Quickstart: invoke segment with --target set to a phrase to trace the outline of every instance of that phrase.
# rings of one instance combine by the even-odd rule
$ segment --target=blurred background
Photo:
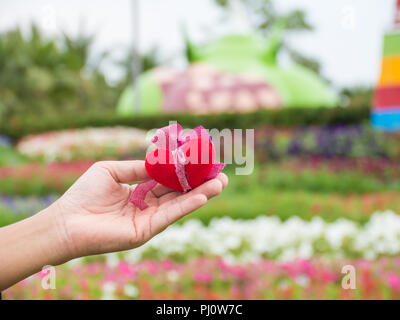
[[[400,134],[400,0],[340,0],[336,1],[276,0],[220,0],[186,1],[181,0],[51,1],[0,0],[0,227],[19,221],[47,207],[66,191],[71,184],[97,160],[144,159],[147,147],[146,132],[175,120],[186,127],[255,129],[255,170],[250,176],[235,175],[235,163],[226,167],[231,184],[222,195],[197,212],[185,218],[140,248],[131,251],[76,259],[57,268],[57,290],[44,290],[40,284],[45,272],[30,277],[2,293],[6,299],[400,299]],[[356,269],[356,290],[342,287],[342,267],[350,264]]]

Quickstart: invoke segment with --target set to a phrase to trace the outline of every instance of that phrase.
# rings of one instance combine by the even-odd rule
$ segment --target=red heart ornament
[[[179,159],[185,161],[184,167],[186,178],[191,188],[195,188],[202,184],[210,173],[214,164],[215,156],[214,148],[210,139],[198,138],[194,138],[186,142],[180,149],[181,154],[183,154],[185,159]],[[151,178],[164,186],[182,193],[183,189],[176,172],[175,162],[178,161],[171,150],[158,148],[146,156],[145,167],[147,172]]]
[[[187,192],[207,181],[215,178],[225,167],[224,163],[214,162],[215,158],[215,153],[214,148],[208,133],[202,126],[195,128],[184,134],[180,125],[176,123],[157,130],[152,141],[158,148],[146,156],[145,167],[150,177],[152,178],[137,185],[130,196],[130,202],[141,210],[144,210],[149,207],[145,200],[146,195],[159,183],[171,189],[181,192]]]

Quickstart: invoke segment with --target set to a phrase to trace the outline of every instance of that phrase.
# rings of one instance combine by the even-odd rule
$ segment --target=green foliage
[[[243,5],[246,9],[255,28],[267,34],[272,30],[278,21],[282,20],[287,21],[286,28],[290,30],[312,30],[312,26],[307,21],[305,13],[302,11],[297,9],[284,14],[277,10],[272,0],[242,0]],[[215,0],[216,4],[223,8],[227,8],[229,5],[229,0]]]
[[[320,74],[321,68],[321,66],[319,62],[314,59],[310,57],[307,57],[303,55],[298,51],[290,47],[286,44],[285,43],[285,48],[287,51],[290,57],[294,62],[307,68],[313,71],[318,74]]]
[[[32,24],[31,30],[28,36],[24,36],[19,28],[0,35],[0,122],[7,122],[18,116],[22,117],[29,116],[60,116],[60,114],[80,114],[89,110],[100,113],[113,108],[120,93],[108,85],[104,76],[99,70],[99,62],[94,66],[89,66],[88,59],[91,45],[93,41],[93,37],[82,35],[74,38],[64,35],[59,39],[48,39],[42,36],[38,28]]]
[[[301,161],[298,166],[288,165],[285,162],[279,163],[270,162],[269,164],[257,166],[252,174],[247,176],[238,176],[234,174],[234,169],[233,165],[228,165],[226,171],[231,178],[229,187],[224,193],[240,194],[255,191],[259,189],[265,192],[269,190],[304,191],[312,192],[318,194],[324,193],[351,194],[361,194],[374,192],[393,191],[400,191],[400,182],[391,174],[389,168],[387,177],[377,176],[374,172],[369,173],[355,168],[351,168],[339,170],[333,169],[326,166],[322,166],[318,168],[298,168],[302,165]],[[1,179],[0,184],[0,193],[12,195],[39,195],[44,196],[48,194],[65,192],[79,176],[82,173],[78,171],[74,174],[70,173],[66,175],[59,171],[50,179],[39,170],[45,170],[45,165],[35,169],[34,174],[29,176],[22,175],[18,176],[14,175],[10,177]]]
[[[342,89],[341,94],[343,100],[343,105],[347,106],[348,107],[357,107],[365,105],[372,104],[371,103],[373,99],[373,89],[370,87],[358,86],[354,86],[356,87],[351,87]]]
[[[64,115],[61,121],[59,116],[43,116],[39,117],[27,116],[15,118],[7,122],[0,123],[0,134],[4,134],[17,140],[22,137],[32,133],[36,133],[57,130],[75,128],[116,126],[117,125],[130,126],[145,129],[150,129],[162,127],[168,125],[170,120],[175,120],[185,127],[192,128],[202,125],[206,128],[212,129],[213,128],[221,129],[228,128],[254,128],[261,125],[269,125],[279,127],[289,127],[313,125],[352,124],[362,123],[369,120],[370,110],[368,107],[358,108],[287,108],[272,110],[263,110],[252,113],[238,114],[231,113],[225,114],[196,115],[183,113],[181,114],[162,114],[155,116],[136,115],[131,118],[120,117],[112,113],[102,113],[71,115]]]
[[[0,166],[19,165],[26,163],[30,160],[26,156],[22,155],[14,150],[13,148],[1,145],[0,146]]]
[[[283,220],[296,216],[308,221],[318,215],[326,221],[331,222],[341,218],[346,218],[363,223],[367,222],[371,214],[377,211],[392,210],[396,212],[400,209],[400,200],[398,196],[400,186],[399,182],[385,183],[380,180],[364,174],[355,172],[346,172],[334,173],[322,170],[306,170],[302,172],[285,171],[282,167],[273,165],[261,168],[250,176],[236,176],[228,170],[228,174],[230,181],[229,187],[218,197],[210,201],[207,206],[184,218],[181,222],[191,219],[199,219],[207,225],[213,218],[228,216],[234,219],[253,219],[261,215],[276,216]]]
[[[373,161],[379,159],[392,160],[392,166],[395,166],[395,161],[400,158],[400,145],[398,141],[398,134],[376,131],[369,124],[344,126],[339,124],[339,125],[319,127],[318,126],[295,129],[276,129],[269,127],[261,127],[256,129],[255,149],[258,160],[261,162],[299,157],[305,159],[310,159],[314,158],[314,162],[319,159],[343,161],[345,159],[352,160],[356,162],[362,160],[365,166],[369,163],[369,166],[382,165]],[[349,165],[348,161],[345,165]]]
[[[3,227],[17,222],[28,217],[28,215],[17,215],[9,210],[4,208],[0,205],[0,227]]]
[[[328,168],[310,169],[292,169],[284,163],[272,163],[267,165],[257,166],[254,173],[248,176],[238,176],[234,174],[234,167],[228,166],[225,171],[229,177],[230,181],[229,185],[220,196],[213,200],[205,207],[187,217],[183,221],[196,218],[207,224],[214,218],[228,216],[234,219],[252,219],[262,215],[277,216],[284,220],[295,215],[307,220],[311,219],[315,216],[319,216],[327,221],[334,221],[342,217],[361,222],[368,221],[370,215],[379,210],[393,210],[397,213],[400,209],[400,183],[394,178],[390,180],[384,180],[371,174],[356,170],[333,171]],[[50,180],[40,174],[28,177],[13,177],[0,180],[0,194],[30,196],[28,195],[45,196],[51,194],[61,194],[66,191],[78,176],[55,174]],[[11,214],[6,214],[8,222]],[[20,219],[17,214],[14,221]]]

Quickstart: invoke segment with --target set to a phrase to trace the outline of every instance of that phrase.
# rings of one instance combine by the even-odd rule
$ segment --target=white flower
[[[304,287],[308,285],[310,281],[309,277],[308,277],[305,275],[302,275],[298,276],[295,280],[295,282],[301,286],[302,286]]]
[[[66,264],[71,267],[75,266],[82,265],[84,261],[84,258],[76,258],[74,259],[73,259],[67,262]]]
[[[20,141],[17,146],[19,152],[32,156],[43,156],[48,162],[53,161],[58,158],[65,160],[70,160],[74,152],[86,154],[109,148],[120,150],[130,150],[139,148],[146,149],[149,144],[146,140],[146,132],[138,129],[125,127],[108,127],[103,128],[72,129],[28,136]]]
[[[108,253],[110,254],[106,254],[106,265],[112,268],[117,267],[120,261],[117,253]]]
[[[179,273],[177,271],[171,270],[173,271],[169,271],[167,274],[168,281],[169,279],[172,282],[174,282],[178,280],[179,278]]]
[[[139,293],[139,291],[137,287],[131,284],[128,284],[124,286],[124,292],[126,296],[133,298],[137,297]]]
[[[152,252],[156,251],[158,256],[165,257],[176,254],[187,255],[196,253],[204,255],[215,255],[223,257],[227,262],[242,261],[255,261],[264,256],[276,258],[282,260],[307,259],[316,254],[314,249],[318,249],[318,254],[327,255],[334,257],[343,257],[347,252],[360,254],[366,258],[373,258],[381,254],[395,255],[400,253],[400,216],[390,211],[375,213],[367,224],[361,225],[343,218],[329,224],[318,217],[306,222],[298,217],[292,217],[286,221],[282,221],[275,217],[262,216],[252,220],[234,220],[228,217],[212,220],[208,226],[203,225],[197,220],[190,220],[182,225],[174,225],[148,242],[143,246],[125,254],[129,261],[137,261],[147,252]],[[107,257],[107,262],[112,265],[117,262],[117,256]]]
[[[102,300],[114,300],[115,298],[114,291],[115,293],[116,288],[116,284],[112,282],[108,282],[104,284],[102,289],[103,291]]]

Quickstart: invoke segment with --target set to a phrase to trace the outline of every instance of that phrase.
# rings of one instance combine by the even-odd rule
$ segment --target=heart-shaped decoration
[[[203,183],[211,172],[214,163],[215,155],[214,147],[209,139],[197,138],[195,139],[191,139],[182,146],[177,152],[181,152],[180,157],[174,156],[174,151],[167,149],[157,149],[147,155],[145,163],[146,170],[150,177],[157,182],[169,188],[180,192],[184,191],[176,171],[177,161],[181,161],[184,166],[184,173],[191,189],[195,188]]]
[[[215,162],[215,150],[207,131],[201,126],[194,129],[183,135],[182,128],[179,124],[175,124],[159,129],[151,141],[159,148],[149,153],[146,157],[145,166],[147,172],[151,179],[136,186],[129,201],[142,210],[148,207],[144,200],[147,193],[158,183],[168,188],[181,192],[187,192],[203,183],[216,177],[224,168],[226,164]]]

